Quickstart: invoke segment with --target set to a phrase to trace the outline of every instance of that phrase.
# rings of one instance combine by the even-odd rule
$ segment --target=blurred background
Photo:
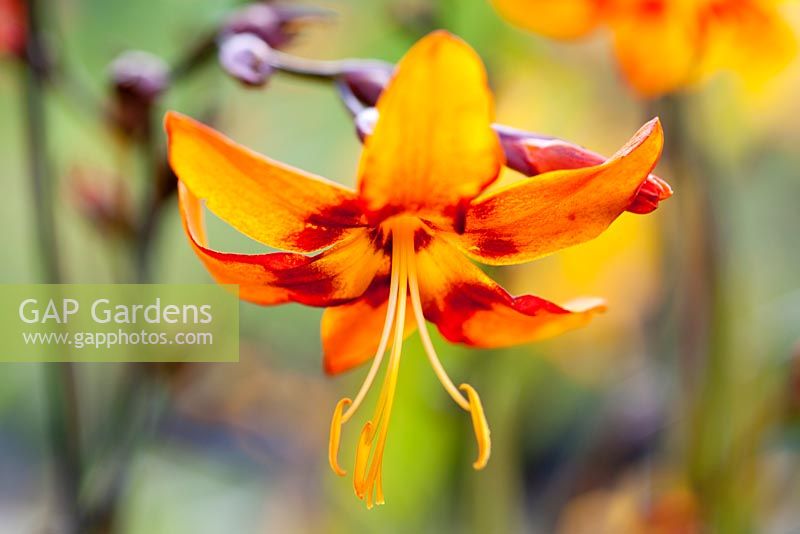
[[[322,373],[318,309],[292,305],[270,308],[241,304],[241,361],[237,364],[3,364],[0,368],[0,533],[118,532],[122,533],[319,532],[800,533],[800,209],[800,58],[756,91],[724,71],[698,86],[655,100],[641,100],[620,76],[604,31],[568,45],[526,33],[507,24],[485,0],[307,0],[302,18],[287,25],[298,34],[270,43],[298,56],[324,59],[359,57],[396,61],[420,36],[444,27],[468,41],[487,62],[499,123],[564,138],[603,154],[614,154],[647,119],[660,114],[668,140],[658,174],[673,185],[676,195],[647,217],[626,213],[598,240],[527,265],[491,271],[513,293],[533,293],[559,303],[584,294],[606,297],[610,309],[584,329],[547,342],[504,350],[474,350],[433,340],[452,378],[480,390],[493,436],[493,456],[486,470],[474,472],[472,427],[441,389],[415,335],[407,341],[383,473],[387,505],[368,511],[353,495],[351,481],[334,476],[326,458],[330,415],[337,400],[357,390],[366,368],[332,379]],[[225,72],[217,60],[215,37],[242,3],[231,0],[51,0],[38,6],[26,55],[10,30],[0,36],[0,151],[2,195],[2,283],[210,282],[185,239],[164,157],[163,112],[171,108],[201,119],[255,151],[352,186],[360,149],[351,118],[331,84],[274,73],[264,86],[248,88]],[[259,246],[212,218],[209,239],[220,250],[255,252]],[[348,468],[357,435],[353,427],[344,430],[341,459]],[[25,2],[0,0],[4,27]],[[800,7],[790,2],[784,14],[800,30]],[[52,236],[37,235],[52,207]],[[521,178],[510,170],[503,180]]]

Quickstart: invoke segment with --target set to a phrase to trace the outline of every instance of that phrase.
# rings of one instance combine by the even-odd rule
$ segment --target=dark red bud
[[[651,174],[642,184],[636,194],[633,200],[626,211],[637,214],[647,214],[653,212],[658,207],[658,203],[671,197],[673,193],[671,188],[668,183],[656,176]]]
[[[369,107],[375,106],[384,88],[388,85],[393,73],[393,66],[387,63],[385,67],[381,66],[369,67],[354,69],[343,74],[340,78],[351,94],[363,105]]]
[[[506,166],[529,177],[554,170],[581,168],[599,164],[605,161],[603,157],[578,145],[564,141],[560,139],[524,131],[497,124],[493,126],[499,138],[506,157]]]
[[[165,61],[155,55],[141,51],[128,51],[117,57],[110,65],[110,73],[113,86],[118,95],[139,101],[145,104],[150,104],[158,98],[169,86],[169,68]]]
[[[160,58],[143,51],[128,51],[117,57],[109,66],[113,96],[112,105],[109,111],[109,117],[113,124],[127,135],[134,137],[144,135],[150,129],[151,113],[154,102],[169,86],[170,79],[168,65]]]
[[[271,63],[272,50],[266,42],[255,34],[243,33],[226,38],[220,46],[219,57],[220,64],[227,73],[244,84],[255,87],[264,85],[275,71]]]

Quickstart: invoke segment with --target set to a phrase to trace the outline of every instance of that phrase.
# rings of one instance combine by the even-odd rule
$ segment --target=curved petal
[[[484,263],[500,265],[526,262],[566,247],[586,241],[597,236],[631,205],[659,158],[663,143],[663,134],[659,121],[655,119],[648,123],[614,156],[602,164],[578,169],[556,171],[543,174],[534,179],[519,182],[474,201],[467,211],[464,233],[446,232],[445,236],[470,256]]]
[[[566,39],[576,38],[587,34],[597,25],[602,14],[601,1],[597,0],[492,0],[499,13],[507,20],[513,24],[525,29],[548,37]]]
[[[427,36],[414,45],[398,65],[393,78],[376,103],[379,117],[373,133],[366,138],[359,169],[359,187],[367,209],[376,220],[398,212],[443,213],[451,217],[458,217],[458,207],[478,194],[497,177],[503,160],[500,144],[490,125],[493,111],[492,97],[487,85],[486,73],[479,57],[467,44],[446,32],[438,31]]]
[[[236,284],[240,286],[240,298],[263,305],[281,304],[291,301],[313,306],[326,306],[340,304],[360,297],[366,290],[376,275],[388,268],[388,259],[366,230],[356,230],[349,238],[320,254],[312,256],[284,252],[252,255],[225,253],[207,248],[207,240],[204,227],[202,202],[179,182],[179,204],[185,231],[194,250],[216,281],[223,284]]]
[[[324,248],[347,236],[354,226],[363,225],[363,217],[356,193],[334,183],[271,160],[235,143],[216,131],[188,117],[171,111],[166,117],[165,124],[169,140],[169,158],[172,168],[181,181],[198,197],[205,200],[208,209],[246,235],[271,247],[298,252],[310,252]]]
[[[511,346],[516,344],[541,340],[587,324],[593,315],[604,310],[604,305],[601,299],[583,299],[562,307],[541,298],[529,295],[513,297],[445,241],[435,237],[418,248],[416,258],[419,276],[420,291],[425,317],[436,325],[447,340],[486,348]]]
[[[633,0],[633,5],[616,10],[610,21],[613,31],[616,54],[625,77],[637,92],[644,96],[655,97],[673,91],[690,82],[695,66],[700,59],[702,34],[695,0],[673,0],[657,2],[644,2]]]
[[[555,138],[550,138],[532,135],[525,136],[525,132],[518,132],[517,136],[501,134],[501,138],[508,160],[508,166],[530,177],[557,170],[574,169],[599,165],[605,162],[606,158],[577,145]],[[640,187],[635,196],[625,210],[637,214],[647,214],[657,209],[659,203],[671,197],[672,190],[668,183],[654,174],[650,174]],[[509,132],[512,130],[503,127],[503,131]]]
[[[389,277],[381,277],[375,279],[370,287],[362,297],[350,303],[328,308],[323,313],[321,324],[321,336],[324,356],[323,361],[325,372],[329,374],[338,374],[349,370],[375,357],[383,330],[388,306]],[[406,323],[404,329],[404,339],[409,336],[417,329],[412,311],[409,306],[406,315]]]

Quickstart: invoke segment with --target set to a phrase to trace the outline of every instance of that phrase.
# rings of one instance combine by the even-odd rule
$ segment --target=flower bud
[[[581,168],[600,164],[604,162],[605,158],[580,146],[555,138],[524,131],[496,124],[494,128],[498,135],[506,157],[508,167],[527,176],[533,176],[554,170]]]
[[[113,92],[113,98],[110,117],[114,124],[126,134],[132,136],[140,136],[149,130],[150,112],[155,101],[169,86],[169,67],[162,59],[149,53],[140,51],[128,51],[117,57],[110,65],[110,75]]]
[[[122,97],[135,100],[147,105],[151,104],[169,87],[169,68],[165,61],[155,55],[141,51],[128,51],[119,56],[112,62],[110,67],[112,83],[117,94]]]
[[[244,84],[251,86],[262,86],[267,82],[274,71],[271,61],[272,50],[268,44],[257,35],[248,33],[242,33],[226,38],[220,46],[219,57],[220,64],[227,73]]]
[[[273,5],[262,3],[256,3],[244,7],[234,12],[227,21],[221,31],[220,36],[222,40],[238,34],[252,34],[257,36],[272,48],[279,48],[289,43],[297,35],[300,25],[312,19],[319,18],[328,12],[322,10],[292,6]]]
[[[671,188],[668,183],[656,176],[651,174],[640,187],[631,203],[628,207],[626,211],[637,214],[647,214],[656,210],[660,202],[671,197],[673,193]]]
[[[25,6],[22,0],[0,0],[0,56],[7,54],[20,57],[24,55],[26,44],[26,33]]]
[[[342,74],[340,78],[349,92],[364,106],[373,107],[375,106],[382,91],[388,85],[393,73],[393,66],[387,63],[385,67],[381,66],[373,66],[362,68],[353,69]]]

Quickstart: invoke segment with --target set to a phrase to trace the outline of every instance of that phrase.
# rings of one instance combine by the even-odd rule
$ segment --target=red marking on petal
[[[464,325],[471,316],[482,310],[491,310],[498,304],[505,305],[522,314],[533,317],[543,312],[568,315],[569,311],[547,300],[531,295],[524,295],[517,297],[513,297],[499,286],[487,286],[476,283],[462,283],[451,288],[444,300],[444,306],[440,309],[433,306],[428,307],[424,310],[426,318],[435,323],[444,337],[450,341],[471,344],[475,343],[464,333]]]

